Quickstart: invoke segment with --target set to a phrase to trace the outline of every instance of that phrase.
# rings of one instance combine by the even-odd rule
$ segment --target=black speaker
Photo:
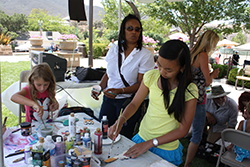
[[[79,22],[82,21],[87,21],[86,14],[85,15],[84,1],[82,0],[68,0],[69,12],[70,21],[71,20],[75,20]]]

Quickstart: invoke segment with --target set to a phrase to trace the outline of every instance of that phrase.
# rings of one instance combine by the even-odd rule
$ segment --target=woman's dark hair
[[[250,100],[250,92],[246,91],[244,92],[240,95],[240,96],[238,100],[238,108],[240,112],[244,113],[244,112],[245,104],[244,106],[243,101],[249,102]]]
[[[170,85],[168,79],[165,78],[161,76],[161,80],[163,92],[164,102],[166,109],[168,109],[168,113],[170,116],[173,112],[175,119],[179,122],[181,122],[182,118],[183,118],[185,110],[185,92],[187,88],[187,87],[192,81],[191,64],[190,51],[187,45],[183,42],[179,40],[169,40],[163,44],[159,51],[159,56],[160,56],[165,59],[172,60],[177,60],[177,61],[181,68],[185,67],[184,68],[184,70],[179,72],[177,76],[177,79],[179,82],[177,90],[171,106],[169,106],[170,96],[169,97],[170,89]]]
[[[142,27],[142,25],[140,19],[135,16],[135,15],[130,14],[126,16],[123,20],[121,24],[120,29],[118,40],[118,43],[119,53],[122,53],[123,52],[123,48],[122,50],[123,47],[125,51],[127,48],[126,40],[125,35],[125,26],[126,22],[132,19],[134,19],[138,21],[140,25],[141,29]],[[142,46],[142,32],[141,30],[139,38],[137,42],[137,49],[141,50]]]

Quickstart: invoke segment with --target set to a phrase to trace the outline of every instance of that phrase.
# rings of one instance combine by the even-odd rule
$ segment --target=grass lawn
[[[23,61],[15,63],[11,62],[0,62],[1,72],[1,93],[12,84],[19,80],[19,75],[21,71],[26,70],[30,70],[30,62],[28,61]],[[8,116],[8,119],[6,125],[8,127],[17,126],[18,124],[18,117],[16,116],[10,111],[6,108],[4,104],[2,104],[2,118],[4,119],[5,116]],[[195,157],[195,158],[193,162],[193,167],[213,167],[216,165],[212,163],[211,163],[206,160]],[[189,142],[189,138],[184,138],[180,140],[183,146],[184,146],[183,154],[183,163],[179,166],[181,167],[185,166],[184,165],[185,160],[187,151],[187,149]],[[225,165],[220,164],[221,167]]]
[[[1,72],[1,93],[11,85],[17,81],[19,81],[19,75],[21,71],[26,70],[30,70],[30,62],[28,61],[22,61],[20,62],[0,62]],[[6,115],[8,118],[6,124],[7,127],[16,126],[19,124],[18,121],[18,117],[16,116],[10,111],[6,108],[4,104],[2,104],[2,121]]]

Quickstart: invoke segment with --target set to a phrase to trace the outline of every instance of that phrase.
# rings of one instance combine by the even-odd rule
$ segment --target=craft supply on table
[[[77,129],[76,132],[76,143],[81,141],[81,136],[80,129]]]
[[[28,161],[31,156],[31,150],[29,145],[26,145],[25,148],[24,153],[25,163],[28,164]]]
[[[43,119],[41,119],[43,124],[45,128],[46,130],[47,128],[45,124]]]
[[[123,155],[128,151],[124,151],[124,152],[118,155],[111,158],[107,159],[103,162],[108,163],[109,163],[114,161],[118,159],[124,160],[125,159],[129,159],[129,157]]]
[[[21,133],[23,136],[27,136],[31,135],[32,131],[31,124],[30,122],[24,122],[20,124],[21,128]]]
[[[72,149],[73,149],[74,143],[74,139],[73,141],[72,137],[68,136],[67,140],[65,142],[66,148],[66,152],[67,154],[69,150]]]
[[[13,161],[13,163],[16,163],[21,161],[24,160],[24,157],[20,157],[22,158],[19,158]]]
[[[92,145],[91,138],[89,133],[85,133],[83,139],[83,143],[86,149],[91,150],[92,150]]]
[[[116,134],[118,127],[120,120],[123,109],[122,107],[119,115],[118,120],[115,131]],[[112,139],[112,143],[110,149],[109,155],[108,157],[109,159],[113,146],[115,140]]]
[[[97,154],[102,154],[102,133],[100,128],[97,128],[94,134],[94,153]]]
[[[32,151],[33,165],[37,165],[42,166],[43,162],[43,149],[39,143],[38,144],[34,144],[32,147]]]
[[[76,133],[76,119],[74,113],[71,113],[69,116],[69,130],[70,136],[75,137]]]
[[[61,140],[61,137],[57,137],[56,139],[55,148],[55,154],[56,156],[60,155],[64,153],[64,144]]]
[[[104,115],[101,121],[101,126],[103,135],[103,139],[107,139],[108,137],[108,120],[106,115]]]
[[[55,144],[53,140],[52,141],[52,136],[48,135],[47,137],[46,135],[45,145],[49,148],[50,152],[50,156],[54,156],[56,151],[55,152],[56,148],[55,150]]]

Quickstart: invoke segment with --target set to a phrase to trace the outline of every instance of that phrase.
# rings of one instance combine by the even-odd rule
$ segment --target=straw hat
[[[212,89],[211,93],[207,95],[208,100],[209,99],[222,97],[229,94],[231,92],[225,92],[221,85],[217,85],[219,86],[214,86],[210,89]]]

